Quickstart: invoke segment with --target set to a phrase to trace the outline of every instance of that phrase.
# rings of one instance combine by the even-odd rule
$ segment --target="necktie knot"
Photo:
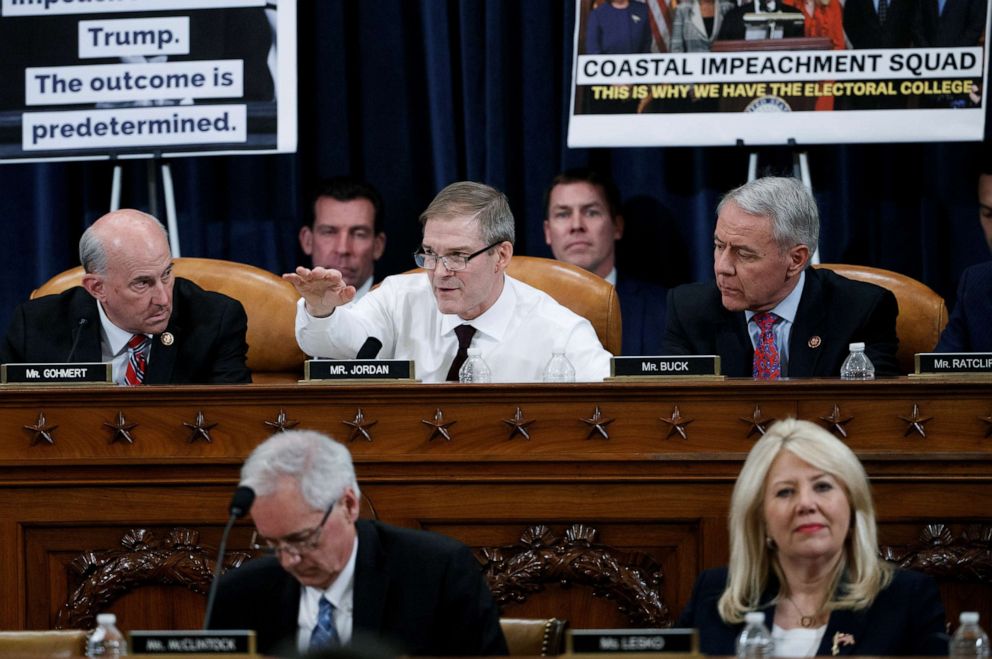
[[[771,312],[762,312],[754,315],[754,320],[756,324],[763,334],[764,333],[770,331],[775,325],[779,318],[777,315]]]

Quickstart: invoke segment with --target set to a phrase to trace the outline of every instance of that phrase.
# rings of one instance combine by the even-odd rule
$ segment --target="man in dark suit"
[[[914,11],[914,0],[848,0],[844,3],[843,18],[843,26],[848,39],[854,49],[904,48],[911,45],[911,30]]]
[[[171,252],[164,227],[153,217],[127,208],[104,215],[85,231],[80,241],[80,257],[85,271],[81,286],[23,303],[15,310],[9,331],[0,346],[0,362],[10,363],[112,362],[115,383],[133,384],[239,383],[252,381],[246,362],[247,318],[241,303],[221,294],[205,291],[190,281],[173,277]]]
[[[728,193],[718,207],[718,217],[714,235],[714,282],[687,284],[669,293],[665,342],[665,354],[720,354],[723,375],[760,378],[838,376],[851,342],[863,342],[878,375],[900,374],[895,355],[898,343],[896,332],[897,302],[891,292],[878,286],[850,280],[826,270],[806,268],[818,242],[819,224],[817,207],[812,195],[797,179],[772,177],[754,180]]]
[[[556,176],[545,195],[546,218],[544,222],[545,239],[556,259],[579,266],[604,278],[615,286],[620,300],[622,325],[622,355],[660,355],[665,324],[664,316],[666,290],[661,286],[631,277],[616,268],[616,243],[623,235],[624,219],[620,211],[620,196],[618,188],[609,177],[589,169],[572,169]]]
[[[257,493],[250,512],[257,528],[257,544],[276,555],[257,559],[227,573],[220,583],[211,626],[216,629],[255,629],[260,654],[314,651],[349,644],[357,648],[364,642],[391,645],[395,652],[408,655],[451,656],[505,655],[507,650],[494,603],[478,563],[468,548],[456,541],[437,534],[358,519],[360,494],[349,450],[327,436],[313,431],[289,431],[273,436],[254,450],[242,468],[241,483]]]

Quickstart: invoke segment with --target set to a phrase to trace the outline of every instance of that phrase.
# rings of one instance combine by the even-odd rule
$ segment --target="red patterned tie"
[[[148,351],[151,341],[148,337],[142,334],[134,334],[127,345],[129,355],[124,378],[124,384],[128,386],[137,386],[143,384]]]
[[[775,342],[774,325],[779,320],[778,316],[770,312],[762,312],[754,315],[753,319],[760,330],[760,336],[754,351],[753,366],[753,378],[761,380],[775,380],[781,377],[779,352]]]

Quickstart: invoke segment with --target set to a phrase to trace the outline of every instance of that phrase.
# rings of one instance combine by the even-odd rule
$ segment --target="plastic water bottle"
[[[575,381],[575,370],[573,366],[566,356],[564,345],[554,347],[552,356],[545,367],[542,378],[544,382],[561,383]]]
[[[737,640],[737,656],[742,659],[761,659],[772,658],[774,645],[770,632],[765,625],[765,613],[760,612],[748,612],[745,616],[745,626]]]
[[[127,655],[127,644],[124,636],[116,626],[116,615],[112,613],[97,614],[97,626],[89,636],[87,643],[86,657],[98,657],[115,658]]]
[[[875,377],[875,370],[873,365],[869,358],[864,354],[865,346],[864,342],[858,342],[849,344],[850,353],[841,366],[840,376],[842,380],[873,380]]]
[[[951,657],[968,657],[977,658],[990,657],[989,638],[979,625],[979,614],[975,612],[961,612],[959,619],[960,624],[949,643],[949,653]]]
[[[481,350],[477,348],[468,348],[467,353],[468,357],[459,370],[459,382],[464,383],[487,383],[491,382],[491,370],[481,356]]]

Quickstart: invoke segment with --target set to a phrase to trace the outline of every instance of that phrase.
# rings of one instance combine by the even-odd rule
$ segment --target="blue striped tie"
[[[333,615],[335,607],[324,597],[320,597],[318,610],[317,623],[312,631],[309,646],[310,650],[333,648],[340,645],[340,638],[334,623],[334,617]]]

